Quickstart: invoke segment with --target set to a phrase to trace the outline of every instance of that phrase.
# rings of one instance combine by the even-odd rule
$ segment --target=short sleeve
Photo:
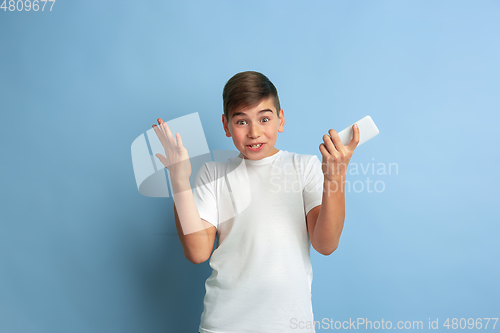
[[[204,163],[199,170],[196,177],[193,191],[193,195],[200,217],[213,225],[217,228],[218,224],[217,196],[215,186],[215,177],[212,177],[207,163]]]
[[[306,160],[306,165],[304,169],[304,181],[303,198],[305,211],[306,215],[313,208],[317,206],[322,204],[323,187],[324,179],[324,175],[322,171],[322,167],[320,161],[316,155],[311,155],[311,157]]]

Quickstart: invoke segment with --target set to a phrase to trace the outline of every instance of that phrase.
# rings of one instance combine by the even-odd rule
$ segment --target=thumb
[[[159,154],[155,154],[155,155],[166,168],[168,164],[168,161],[165,156],[161,155],[163,154],[157,153]]]

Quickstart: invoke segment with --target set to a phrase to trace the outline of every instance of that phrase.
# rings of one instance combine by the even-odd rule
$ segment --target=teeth
[[[252,148],[258,148],[263,144],[259,144],[257,145],[251,145]]]

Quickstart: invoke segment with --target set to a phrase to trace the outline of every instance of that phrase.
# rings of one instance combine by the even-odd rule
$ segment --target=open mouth
[[[264,144],[263,142],[262,144],[254,145],[247,145],[248,148],[252,151],[257,151],[261,150]]]

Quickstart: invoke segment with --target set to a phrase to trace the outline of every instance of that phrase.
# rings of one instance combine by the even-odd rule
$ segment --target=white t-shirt
[[[312,268],[310,260],[310,242],[306,222],[306,214],[313,208],[321,204],[324,178],[321,168],[321,163],[317,156],[292,153],[280,150],[275,154],[256,161],[242,158],[242,154],[223,163],[211,161],[203,164],[197,175],[193,192],[195,202],[201,218],[217,227],[218,244],[211,257],[209,263],[213,270],[205,284],[206,292],[199,330],[203,333],[226,333],[315,332],[314,328],[298,329],[314,322],[311,298]]]

